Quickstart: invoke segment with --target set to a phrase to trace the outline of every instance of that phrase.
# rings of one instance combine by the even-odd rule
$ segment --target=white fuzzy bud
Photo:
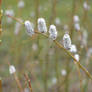
[[[14,12],[11,8],[10,10],[6,10],[5,13],[5,15],[14,16]],[[11,24],[13,20],[11,19],[13,18],[7,17],[7,23]]]
[[[55,40],[57,37],[57,33],[56,26],[54,25],[50,25],[49,32],[50,36],[49,37],[53,40]]]
[[[76,53],[77,51],[76,45],[72,44],[70,48],[70,52],[72,53]]]
[[[18,3],[18,8],[24,8],[25,4],[23,0],[20,0]]]
[[[80,31],[80,27],[79,23],[75,23],[74,26],[74,27],[76,31]]]
[[[61,74],[62,76],[66,76],[67,73],[65,69],[63,69],[62,71],[61,69]]]
[[[63,42],[64,48],[69,49],[71,48],[71,39],[69,35],[70,34],[64,34],[63,38]]]
[[[73,17],[74,23],[78,23],[79,21],[79,17],[76,15]]]
[[[88,2],[84,2],[83,6],[85,10],[89,10],[90,8],[90,6],[86,3]]]
[[[46,23],[44,18],[39,18],[38,21],[38,31],[42,33],[46,33],[47,32],[47,28]]]
[[[79,58],[79,54],[75,54],[74,56],[77,61],[79,61],[80,57]]]
[[[14,74],[16,71],[15,67],[12,65],[11,66],[10,64],[9,69],[10,74]]]
[[[14,16],[14,12],[11,8],[10,10],[6,10],[5,13],[7,15]]]
[[[34,33],[34,28],[31,22],[29,21],[25,21],[25,25],[26,31],[29,36],[32,36]]]

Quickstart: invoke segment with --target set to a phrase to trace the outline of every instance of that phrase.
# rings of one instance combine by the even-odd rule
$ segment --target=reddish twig
[[[30,92],[32,92],[31,80],[29,78],[27,74],[24,74],[25,78],[28,83],[30,90]]]

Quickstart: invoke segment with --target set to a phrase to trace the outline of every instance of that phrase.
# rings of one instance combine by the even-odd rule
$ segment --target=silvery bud
[[[90,6],[86,3],[88,2],[84,2],[83,6],[85,10],[89,10],[90,8]]]
[[[18,3],[18,8],[24,8],[25,4],[23,0],[20,0]]]
[[[50,25],[49,32],[50,36],[49,37],[53,40],[55,40],[57,37],[57,33],[56,26],[54,25]]]
[[[70,48],[70,52],[72,53],[76,53],[77,51],[76,45],[72,44]]]
[[[11,9],[7,10],[5,12],[6,15],[14,16],[14,11]]]
[[[78,23],[79,21],[79,16],[76,15],[73,17],[74,23]]]
[[[75,23],[74,26],[74,27],[76,31],[80,31],[80,27],[79,23]]]
[[[10,64],[9,69],[10,74],[14,74],[16,71],[15,67],[12,65],[11,66]]]
[[[39,18],[38,21],[38,31],[42,33],[46,33],[47,32],[47,28],[46,23],[44,18]]]
[[[64,34],[63,39],[63,44],[65,49],[70,49],[71,47],[71,39],[69,35],[70,34]]]
[[[5,11],[5,15],[10,16],[14,16],[14,11],[11,9]],[[11,19],[13,18],[7,17],[7,23],[11,24],[13,20]]]
[[[67,73],[65,69],[63,69],[62,71],[61,69],[61,74],[62,76],[66,76]]]
[[[79,54],[75,54],[74,56],[77,61],[79,61],[80,57],[79,58]]]
[[[32,23],[29,21],[25,21],[24,25],[25,24],[26,31],[29,36],[32,36],[34,33],[34,29]]]

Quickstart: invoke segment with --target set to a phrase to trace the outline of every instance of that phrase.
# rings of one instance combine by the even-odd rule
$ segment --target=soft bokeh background
[[[18,35],[14,34],[16,22],[16,20],[12,20],[14,21],[10,24],[6,22],[7,16],[3,15],[2,20],[2,25],[3,31],[1,36],[0,39],[2,39],[2,43],[0,46],[0,77],[2,77],[3,83],[3,92],[19,92],[19,90],[13,76],[9,74],[8,63],[13,64],[16,68],[17,74],[20,80],[23,87],[24,88],[29,88],[27,87],[29,86],[25,87],[25,82],[24,73],[28,73],[29,77],[30,77],[33,91],[34,92],[80,92],[80,83],[77,70],[76,67],[72,61],[73,61],[63,50],[58,48],[51,40],[40,35],[35,35],[34,37],[30,37],[26,34],[25,29],[23,25],[21,25]],[[2,7],[4,15],[7,9],[12,9],[14,12],[15,17],[24,20],[22,21],[29,20],[35,25],[36,28],[36,22],[38,17],[42,17],[45,18],[47,24],[48,30],[50,24],[55,24],[57,28],[58,33],[58,37],[57,40],[61,43],[62,43],[62,39],[65,32],[71,30],[72,24],[72,16],[74,15],[78,15],[80,19],[81,30],[83,33],[84,29],[88,35],[87,42],[87,48],[91,48],[92,46],[92,9],[91,4],[92,6],[92,0],[88,0],[89,2],[90,9],[86,14],[83,8],[83,3],[87,0],[55,0],[57,1],[54,5],[54,0],[22,0],[26,3],[25,4],[24,8],[18,8],[18,4],[19,0],[3,0],[2,3]],[[80,49],[80,43],[78,39],[79,38],[79,34],[72,27],[72,43],[76,45],[78,50],[78,54],[80,55],[80,60],[81,64],[85,66],[92,75],[92,58],[90,59],[88,64],[86,64],[87,58],[86,56],[87,52],[84,48]],[[91,87],[92,83],[91,79],[90,81],[82,70],[81,72],[82,78],[82,84],[83,92],[92,92],[92,88]],[[62,71],[66,73],[64,76],[62,73]],[[30,91],[26,91],[24,92],[28,92]],[[73,7],[76,6],[76,8]],[[87,14],[86,18],[85,16]]]

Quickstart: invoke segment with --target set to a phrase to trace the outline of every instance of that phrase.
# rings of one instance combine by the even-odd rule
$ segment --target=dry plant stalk
[[[17,73],[14,73],[14,77],[16,81],[18,88],[19,86],[20,92],[23,92],[23,89],[19,79],[16,74]]]
[[[28,83],[30,91],[31,92],[32,92],[31,80],[29,78],[27,74],[24,74],[25,78]]]
[[[82,85],[82,81],[80,69],[76,63],[75,64],[77,65],[77,69],[80,82],[80,92],[83,92]]]

